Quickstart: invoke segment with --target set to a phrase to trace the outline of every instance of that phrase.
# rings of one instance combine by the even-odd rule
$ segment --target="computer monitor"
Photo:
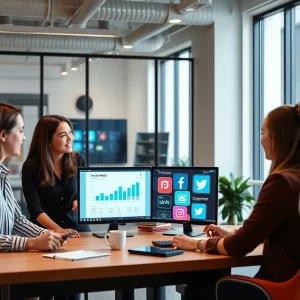
[[[191,224],[205,225],[206,224],[217,223],[218,207],[218,168],[214,167],[153,167],[152,174],[152,220],[159,222],[183,223],[183,230],[171,231],[164,233],[166,235],[184,234],[190,236],[196,236],[204,233],[192,231]]]
[[[105,168],[97,167],[78,168],[78,212],[79,224],[93,224],[110,223],[108,231],[113,230],[118,230],[118,223],[145,221],[150,220],[151,216],[151,186],[152,182],[151,171],[151,167],[110,167]],[[104,237],[105,233],[93,234],[99,237]],[[128,236],[131,236],[128,232]]]

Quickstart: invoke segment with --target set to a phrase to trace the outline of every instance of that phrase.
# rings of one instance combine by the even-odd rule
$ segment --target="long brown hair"
[[[45,115],[40,119],[35,128],[28,155],[27,160],[32,158],[37,160],[40,166],[40,184],[54,186],[55,182],[55,177],[53,169],[53,162],[51,157],[50,146],[53,136],[61,122],[67,122],[73,132],[73,127],[70,121],[66,118],[62,116],[54,115]],[[66,174],[68,178],[75,175],[77,170],[76,155],[74,151],[70,153],[64,153],[62,161],[62,169]]]
[[[281,172],[285,170],[296,170],[300,171],[300,105],[298,104],[295,106],[282,106],[275,109],[268,114],[267,121],[267,126],[270,132],[272,163],[270,173]]]
[[[0,133],[3,129],[4,130],[8,133],[10,133],[12,130],[17,124],[17,119],[18,115],[21,115],[21,109],[17,107],[4,103],[0,103]],[[2,157],[2,151],[0,148],[0,157]],[[6,160],[9,160],[9,157],[7,157]]]
[[[20,116],[21,112],[21,109],[11,105],[3,103],[0,103],[0,132],[3,130],[8,131],[6,132],[10,133],[12,129],[16,126],[17,122],[16,120],[19,114]]]

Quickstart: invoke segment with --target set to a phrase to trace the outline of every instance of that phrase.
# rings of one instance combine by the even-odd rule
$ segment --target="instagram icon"
[[[174,220],[187,220],[187,207],[183,206],[174,206],[173,209],[173,216]]]
[[[168,194],[172,193],[172,178],[170,177],[159,177],[158,180],[158,185],[157,189],[159,193],[168,193]]]

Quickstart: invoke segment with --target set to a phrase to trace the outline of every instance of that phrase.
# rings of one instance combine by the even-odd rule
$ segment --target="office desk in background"
[[[49,295],[59,293],[91,292],[113,290],[122,290],[119,298],[133,299],[132,289],[136,288],[172,285],[186,283],[197,275],[197,271],[246,266],[261,265],[262,244],[246,257],[240,258],[186,251],[183,255],[165,258],[129,254],[127,249],[151,244],[151,240],[167,239],[160,233],[134,232],[134,238],[127,238],[126,249],[112,252],[102,239],[94,237],[89,233],[85,233],[81,239],[69,239],[67,244],[59,251],[72,251],[81,249],[105,252],[111,252],[111,256],[73,262],[43,258],[41,252],[5,253],[0,253],[0,284],[2,288],[2,300],[15,299],[19,300],[24,299],[23,293],[30,295]],[[18,285],[17,295],[10,294],[10,288],[14,285]]]

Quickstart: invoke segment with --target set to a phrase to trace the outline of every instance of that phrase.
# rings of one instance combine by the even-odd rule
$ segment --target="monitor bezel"
[[[189,220],[159,219],[155,218],[154,220],[153,216],[152,205],[153,200],[151,197],[151,214],[152,222],[168,223],[181,224],[201,225],[218,224],[218,215],[219,199],[218,195],[219,179],[219,168],[217,167],[207,167],[185,166],[181,167],[179,166],[153,166],[152,169],[152,177],[151,179],[152,181],[151,196],[153,196],[153,175],[155,170],[166,170],[170,169],[185,170],[197,169],[204,170],[215,170],[216,174],[217,181],[216,188],[215,192],[216,192],[216,202],[215,218],[215,222],[212,222],[200,220]]]
[[[152,180],[152,167],[150,166],[145,166],[143,167],[82,167],[78,168],[77,175],[77,179],[78,211],[78,224],[83,225],[87,225],[108,224],[132,223],[141,222],[151,222],[152,214]],[[80,179],[79,181],[81,171],[87,171],[89,170],[93,171],[100,170],[105,172],[106,171],[115,171],[113,170],[120,171],[136,171],[140,170],[141,171],[146,171],[144,170],[150,171],[150,205],[151,203],[150,210],[150,217],[148,218],[145,217],[141,218],[124,219],[116,220],[108,220],[86,221],[81,221],[80,218]]]

